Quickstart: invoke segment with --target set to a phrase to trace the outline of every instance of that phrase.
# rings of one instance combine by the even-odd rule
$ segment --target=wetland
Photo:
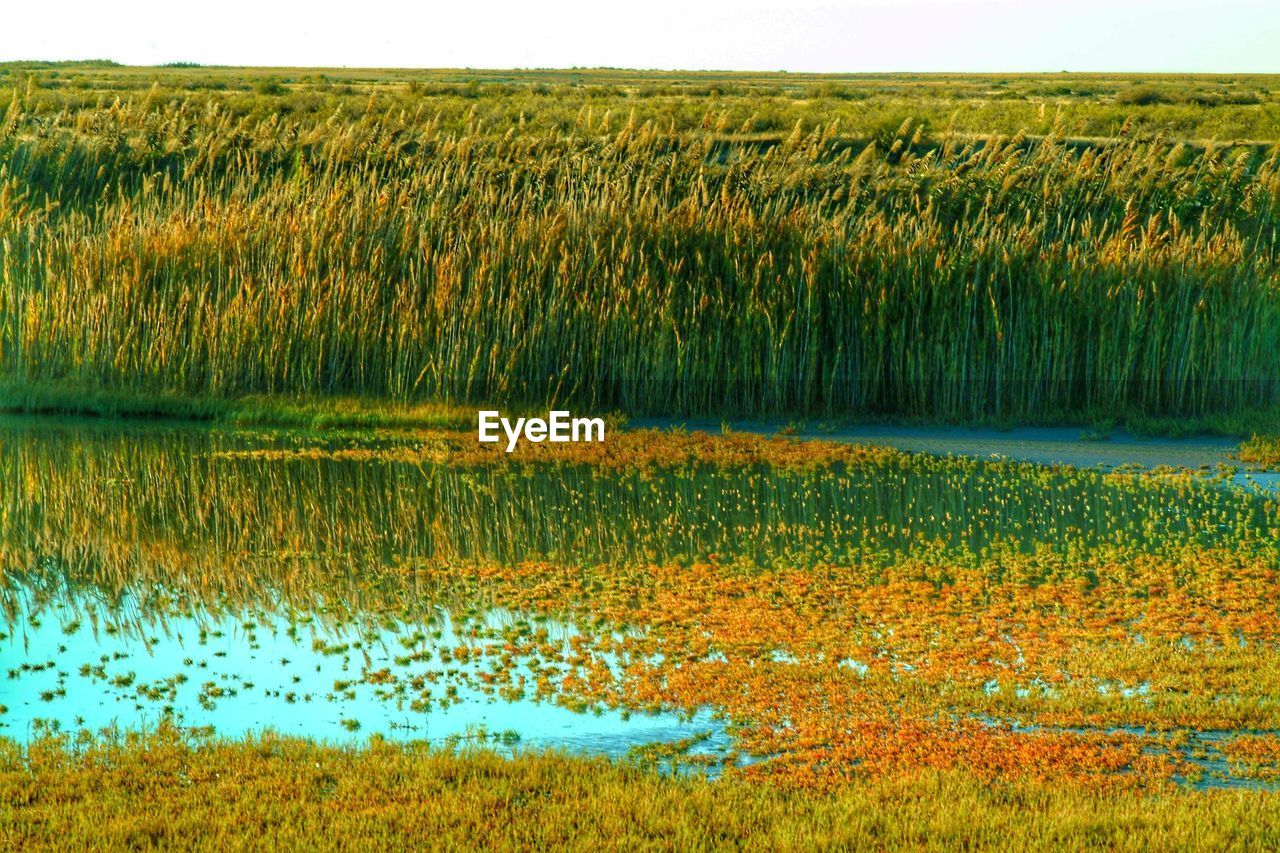
[[[1280,502],[1269,488],[1242,484],[1229,472],[1101,470],[901,452],[890,448],[737,433],[626,430],[605,446],[527,446],[511,455],[448,430],[325,434],[11,417],[0,422],[0,555],[3,559],[3,736],[23,742],[173,729],[201,739],[288,735],[341,746],[379,739],[449,748],[478,744],[510,754],[546,748],[652,762],[671,771],[768,777],[819,789],[892,774],[903,766],[960,768],[994,776],[1034,774],[1093,785],[1271,786],[1277,774],[1280,674],[1276,659]]]
[[[1268,75],[844,75],[578,70],[131,68],[93,61],[0,63],[0,699],[0,848],[344,846],[978,849],[1187,849],[1280,847],[1280,253],[1280,89]],[[598,442],[557,442],[554,413],[566,411]]]

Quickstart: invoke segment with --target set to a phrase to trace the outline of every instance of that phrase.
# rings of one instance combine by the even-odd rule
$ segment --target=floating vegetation
[[[404,591],[409,600],[423,591],[413,586],[416,566],[463,559],[505,562],[546,559],[576,564],[716,561],[767,566],[892,563],[906,556],[929,556],[975,566],[989,555],[1047,550],[1069,556],[1105,546],[1149,553],[1175,553],[1188,547],[1225,548],[1267,556],[1280,536],[1280,502],[1261,493],[1223,488],[1190,474],[1156,478],[996,461],[945,459],[881,449],[785,440],[731,439],[727,450],[698,455],[717,439],[644,434],[658,448],[669,447],[672,465],[661,466],[646,452],[629,465],[624,441],[609,466],[590,465],[571,456],[542,468],[536,456],[486,455],[484,465],[366,459],[234,449],[236,438],[178,431],[135,440],[109,432],[73,442],[22,430],[8,434],[0,467],[8,481],[29,485],[1,496],[9,512],[4,541],[14,571],[49,561],[108,589],[122,589],[130,579],[188,577],[253,602],[263,583],[305,605],[340,581],[332,606]]]

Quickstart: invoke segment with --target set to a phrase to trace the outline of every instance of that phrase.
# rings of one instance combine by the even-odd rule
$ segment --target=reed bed
[[[553,403],[654,414],[879,413],[910,416],[1027,418],[1089,410],[1182,415],[1245,411],[1280,401],[1280,277],[1277,265],[1280,149],[1198,149],[1137,135],[1084,151],[1052,133],[1040,139],[950,138],[924,146],[921,127],[908,121],[882,145],[836,147],[836,126],[801,126],[771,149],[723,148],[714,135],[584,109],[569,129],[536,133],[474,120],[459,130],[418,113],[370,108],[356,117],[238,116],[214,100],[137,101],[30,122],[6,119],[0,131],[0,379],[214,398],[249,394],[354,395],[400,401]]]

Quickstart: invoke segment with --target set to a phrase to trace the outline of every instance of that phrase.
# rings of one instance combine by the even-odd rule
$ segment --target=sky
[[[457,68],[536,68],[597,67],[832,72],[936,71],[1280,72],[1280,0],[772,0],[633,0],[624,4],[602,0],[453,0],[445,3],[402,0],[235,0],[188,2],[181,0],[44,0],[0,0],[0,60],[106,58],[133,65],[179,61],[231,65]]]

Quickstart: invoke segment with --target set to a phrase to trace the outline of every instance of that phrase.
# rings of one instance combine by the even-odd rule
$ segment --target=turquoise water
[[[180,727],[232,737],[270,730],[338,743],[360,741],[371,734],[440,744],[480,742],[500,748],[549,747],[620,756],[636,745],[710,735],[701,744],[702,751],[728,746],[723,726],[706,711],[687,717],[673,713],[633,713],[602,707],[575,709],[560,704],[554,686],[539,698],[538,675],[552,685],[568,668],[555,662],[521,659],[504,668],[494,647],[513,632],[545,631],[548,643],[566,654],[573,630],[559,623],[527,621],[498,610],[458,625],[446,611],[417,625],[385,619],[337,624],[315,615],[247,611],[221,615],[202,612],[156,618],[128,598],[109,607],[77,597],[36,605],[29,594],[9,598],[23,618],[9,621],[0,649],[5,714],[0,717],[0,733],[21,740],[49,731],[98,733],[152,727],[163,721]],[[464,661],[455,650],[469,649]]]

